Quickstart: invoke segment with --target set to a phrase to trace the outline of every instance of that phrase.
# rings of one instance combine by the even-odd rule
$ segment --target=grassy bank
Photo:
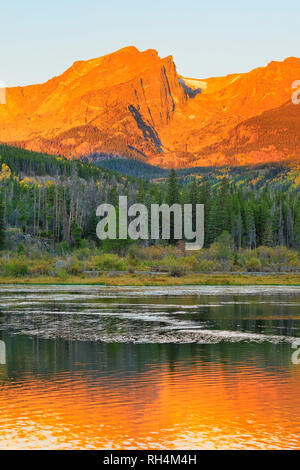
[[[113,276],[105,274],[92,278],[81,276],[68,276],[63,281],[60,277],[49,276],[31,277],[27,276],[21,277],[0,277],[0,284],[25,284],[48,285],[52,284],[63,285],[94,285],[117,286],[173,286],[196,285],[223,285],[228,286],[251,285],[265,285],[272,286],[281,285],[300,286],[300,275],[292,273],[288,274],[272,274],[264,275],[242,274],[231,273],[227,274],[192,274],[180,277],[174,277],[170,275],[150,275],[128,274],[130,273]]]
[[[73,249],[63,243],[51,251],[41,245],[28,241],[26,245],[18,244],[16,248],[0,252],[0,282],[4,284],[18,283],[45,284],[100,284],[121,286],[126,285],[138,286],[157,285],[300,285],[300,252],[281,246],[234,250],[230,234],[225,233],[208,248],[194,252],[186,251],[183,243],[179,243],[175,246],[159,244],[147,247],[137,244],[133,244],[115,253],[105,251],[101,248],[84,243],[81,247]]]

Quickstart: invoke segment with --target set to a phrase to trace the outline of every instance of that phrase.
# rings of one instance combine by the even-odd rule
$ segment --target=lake
[[[0,449],[290,449],[298,449],[300,433],[300,366],[297,353],[297,337],[300,345],[300,287],[150,287],[146,288],[87,286],[4,286],[0,287],[0,339],[6,347],[0,366]]]

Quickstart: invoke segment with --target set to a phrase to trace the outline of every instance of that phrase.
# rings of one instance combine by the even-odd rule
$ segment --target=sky
[[[187,77],[204,78],[239,72],[246,72],[256,67],[265,65],[272,60],[281,60],[290,56],[300,56],[300,0],[253,0],[249,1],[217,0],[149,0],[145,1],[131,0],[53,0],[49,1],[33,0],[1,0],[0,48],[1,52],[0,81],[9,86],[24,85],[43,82],[56,75],[60,74],[76,60],[86,60],[104,55],[126,46],[133,45],[141,50],[156,49],[161,57],[173,55],[179,74]]]

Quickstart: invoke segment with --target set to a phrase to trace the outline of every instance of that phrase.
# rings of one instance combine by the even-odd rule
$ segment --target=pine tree
[[[299,250],[300,246],[300,200],[298,200],[295,210],[295,214],[294,231],[294,247],[298,248]]]
[[[294,215],[291,207],[289,204],[287,212],[286,235],[286,244],[290,247],[292,247],[294,243]]]
[[[177,178],[176,173],[174,169],[171,169],[170,174],[168,181],[167,199],[166,203],[170,206],[176,203],[180,203],[180,196]]]
[[[80,246],[82,229],[76,222],[75,219],[72,223],[71,228],[71,234],[74,247],[78,248]]]
[[[5,231],[4,214],[4,207],[2,199],[2,197],[0,194],[0,250],[3,250],[5,247]]]
[[[209,182],[205,179],[203,183],[200,185],[199,194],[199,203],[204,205],[204,229],[205,247],[209,247],[209,228],[210,214],[212,202],[211,191],[210,187]]]
[[[274,244],[273,232],[272,219],[273,218],[269,217],[268,218],[265,224],[265,227],[263,235],[262,242],[264,246],[272,247]]]
[[[232,228],[231,231],[233,239],[237,248],[240,249],[242,245],[242,242],[243,224],[240,209],[238,204],[237,208],[236,213],[232,215],[232,219],[231,224]]]
[[[194,232],[196,229],[196,206],[198,202],[199,197],[198,190],[198,186],[195,178],[194,177],[189,194],[188,203],[192,205],[192,228]]]
[[[218,235],[220,235],[219,231],[218,222],[218,213],[217,202],[215,198],[213,198],[213,199],[210,211],[208,227],[207,234],[207,241],[208,245],[212,244],[216,239]]]
[[[171,207],[174,204],[179,204],[180,202],[180,196],[177,178],[176,173],[174,169],[171,169],[170,175],[168,181],[168,187],[166,200],[167,204]],[[174,214],[175,213],[171,212],[170,217],[170,238],[169,242],[172,244],[178,243],[176,242],[179,241],[174,238],[174,229],[175,223]]]
[[[247,212],[246,211],[247,223],[247,244],[249,248],[256,248],[256,228],[255,223],[254,212],[251,206],[252,205],[248,205]]]
[[[284,245],[284,223],[282,205],[282,200],[280,200],[279,210],[278,223],[278,244],[280,245]]]

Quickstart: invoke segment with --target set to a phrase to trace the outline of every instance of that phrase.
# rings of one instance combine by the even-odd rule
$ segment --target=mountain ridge
[[[157,51],[151,49],[141,52],[134,46],[129,46],[110,54],[85,61],[75,61],[66,71],[42,84],[7,89],[7,104],[0,107],[0,142],[32,150],[64,155],[71,159],[95,153],[108,153],[142,160],[151,164],[164,167],[184,167],[256,163],[291,158],[300,159],[297,129],[300,117],[295,105],[285,107],[292,95],[292,82],[300,77],[300,58],[290,57],[281,62],[272,60],[266,67],[259,67],[249,72],[205,79],[185,78],[178,74],[172,55],[160,59]],[[268,128],[268,145],[272,145],[270,121],[276,144],[272,150],[265,151],[262,135]],[[256,139],[257,146],[248,153],[249,139]],[[275,110],[272,117],[263,113],[277,109],[277,117],[274,122]],[[250,135],[254,128],[260,135]],[[253,126],[251,119],[256,119],[257,127]],[[289,113],[294,124],[289,126]],[[246,133],[249,138],[244,146]],[[283,114],[280,122],[280,107]],[[288,135],[284,135],[284,128]]]

